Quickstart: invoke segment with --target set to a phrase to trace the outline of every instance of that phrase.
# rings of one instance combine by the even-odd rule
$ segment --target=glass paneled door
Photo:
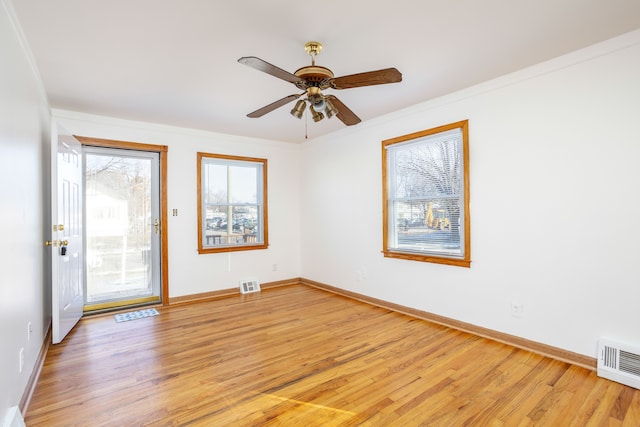
[[[86,272],[85,311],[92,311],[157,302],[161,302],[160,257],[160,229],[159,153],[123,149],[83,146],[85,170],[85,236]]]

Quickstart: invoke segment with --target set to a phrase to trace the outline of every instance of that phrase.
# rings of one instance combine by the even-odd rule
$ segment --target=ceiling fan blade
[[[338,111],[336,115],[345,125],[349,126],[357,124],[361,122],[361,119],[336,97],[332,95],[328,95],[327,97]]]
[[[389,68],[380,70],[349,75],[332,79],[330,84],[333,89],[343,89],[383,84],[394,83],[402,81],[402,74],[395,68]]]
[[[242,57],[237,61],[240,63],[249,66],[253,68],[294,84],[304,82],[304,80],[297,76],[271,64],[257,57],[250,56],[248,57]]]
[[[290,102],[300,97],[303,94],[299,94],[295,95],[290,95],[274,102],[246,115],[251,118],[257,118],[262,116]]]

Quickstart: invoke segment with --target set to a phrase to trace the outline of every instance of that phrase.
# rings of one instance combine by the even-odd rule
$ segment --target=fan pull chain
[[[305,140],[309,139],[308,138],[308,117],[307,110],[305,107],[305,114],[304,112],[305,118]]]

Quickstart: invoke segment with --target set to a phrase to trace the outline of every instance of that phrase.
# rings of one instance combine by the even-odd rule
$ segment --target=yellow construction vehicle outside
[[[430,229],[438,229],[442,231],[446,230],[450,230],[451,227],[450,220],[445,209],[435,208],[434,210],[432,202],[428,202],[427,211],[425,217],[425,225]]]

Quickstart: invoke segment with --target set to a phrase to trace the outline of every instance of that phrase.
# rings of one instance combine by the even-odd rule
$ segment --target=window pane
[[[230,167],[230,191],[232,198],[231,202],[236,203],[246,203],[257,204],[257,175],[258,171],[256,165],[249,167],[240,167],[234,166]]]
[[[249,206],[245,205],[241,206],[228,205],[226,206],[218,206],[206,210],[205,229],[203,240],[203,245],[215,247],[222,245],[251,243],[264,241],[260,229],[261,219],[258,206]],[[230,216],[231,221],[227,220]]]
[[[461,186],[461,166],[460,139],[458,134],[451,138],[432,141],[426,140],[420,144],[412,144],[404,149],[394,150],[395,172],[395,192],[397,198],[433,197],[460,194]]]
[[[205,162],[203,166],[203,183],[206,190],[204,194],[206,203],[246,203],[257,204],[257,188],[259,167],[255,165],[236,166],[209,162]]]
[[[424,252],[437,255],[461,256],[460,218],[461,212],[458,199],[434,199],[432,200],[417,200],[410,202],[395,202],[392,210],[397,221],[396,248],[413,252]]]

